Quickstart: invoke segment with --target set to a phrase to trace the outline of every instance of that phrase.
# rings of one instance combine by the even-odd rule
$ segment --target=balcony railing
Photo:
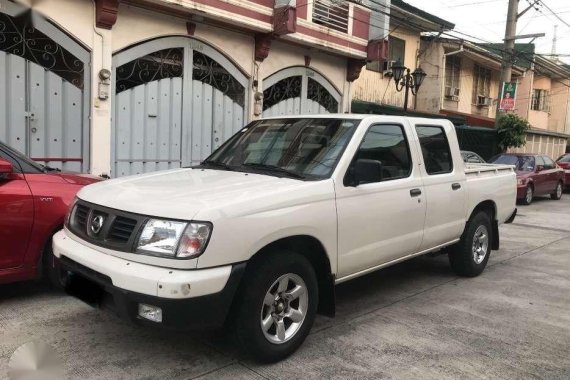
[[[348,31],[349,17],[350,5],[347,1],[337,0],[314,0],[312,20],[315,23],[342,32],[347,33]]]

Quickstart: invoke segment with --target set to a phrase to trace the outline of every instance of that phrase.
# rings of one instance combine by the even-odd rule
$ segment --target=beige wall
[[[134,44],[158,37],[179,35],[187,36],[186,23],[187,19],[163,14],[120,3],[117,21],[112,30],[95,28],[93,2],[89,0],[45,0],[37,4],[36,9],[85,46],[91,53],[91,73],[90,120],[90,172],[96,174],[109,174],[111,166],[111,117],[113,96],[103,102],[97,98],[98,80],[97,73],[103,68],[111,70],[113,54]],[[347,111],[350,103],[349,87],[346,77],[346,59],[325,53],[317,49],[302,48],[292,44],[274,41],[269,56],[259,67],[259,80],[261,89],[262,79],[283,68],[305,64],[305,54],[311,57],[311,68],[319,72],[333,84],[343,95],[343,111]],[[248,78],[253,78],[255,70],[253,33],[249,34],[198,23],[196,28],[194,37],[212,46],[228,57]],[[253,119],[253,89],[249,87],[251,91],[248,120]]]
[[[369,71],[364,67],[358,80],[355,81],[352,87],[352,92],[354,100],[359,100],[402,107],[404,99],[404,92],[397,92],[394,81],[392,77],[384,76],[382,72]],[[405,41],[405,50],[404,65],[412,71],[416,69],[416,57],[420,43],[420,37],[419,32],[401,28],[397,28],[391,35]],[[410,92],[410,98],[407,106],[411,109],[414,103],[413,97]]]
[[[531,133],[526,134],[526,145],[522,147],[514,149],[509,149],[509,152],[514,153],[527,153],[544,154],[549,156],[555,160],[561,155],[565,153],[567,142],[568,141],[564,138],[553,136],[548,136]]]
[[[570,79],[553,81],[551,84],[551,108],[550,117],[548,123],[548,129],[557,132],[570,134]]]

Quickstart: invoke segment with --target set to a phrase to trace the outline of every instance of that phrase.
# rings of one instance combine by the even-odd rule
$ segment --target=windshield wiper
[[[293,178],[300,179],[305,179],[306,177],[300,174],[290,170],[277,166],[268,164],[256,163],[245,163],[241,166],[257,169],[281,173]]]
[[[230,171],[234,171],[235,169],[234,167],[230,166],[229,165],[219,161],[206,160],[202,162],[201,162],[200,166],[208,166],[220,168]]]
[[[45,173],[46,172],[55,171],[60,172],[61,170],[62,169],[56,168],[54,168],[47,165],[41,165]]]

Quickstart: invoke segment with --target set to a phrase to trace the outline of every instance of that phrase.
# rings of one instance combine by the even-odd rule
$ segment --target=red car
[[[517,198],[520,203],[527,205],[531,203],[535,195],[550,195],[552,199],[560,200],[565,184],[565,175],[564,170],[557,165],[551,158],[545,155],[531,154],[502,154],[493,158],[490,162],[492,163],[514,165],[517,175]]]
[[[51,238],[63,225],[65,215],[78,190],[84,186],[102,179],[91,175],[67,173],[38,164],[15,150],[0,142],[0,283],[4,283],[42,278],[42,268],[46,268],[51,256]]]
[[[559,159],[555,162],[564,170],[565,174],[565,181],[566,187],[570,186],[570,153],[567,153],[558,158]]]

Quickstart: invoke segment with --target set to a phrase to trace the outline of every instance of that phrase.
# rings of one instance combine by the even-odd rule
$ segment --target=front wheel
[[[534,195],[534,190],[532,186],[530,185],[528,185],[525,192],[525,196],[522,200],[522,204],[526,205],[530,205],[533,199]]]
[[[563,191],[563,187],[562,182],[558,182],[556,188],[554,192],[550,194],[552,200],[560,200],[562,196]]]
[[[310,262],[303,256],[290,251],[278,251],[251,264],[244,278],[245,282],[236,301],[237,302],[235,326],[237,337],[242,346],[257,360],[264,362],[275,362],[288,356],[296,350],[303,342],[309,333],[315,318],[318,301],[318,286],[315,272]]]
[[[480,211],[471,218],[466,227],[460,242],[454,246],[449,254],[449,260],[452,268],[457,275],[469,277],[474,277],[479,275],[484,269],[489,259],[491,248],[491,221],[489,216],[486,212]]]

